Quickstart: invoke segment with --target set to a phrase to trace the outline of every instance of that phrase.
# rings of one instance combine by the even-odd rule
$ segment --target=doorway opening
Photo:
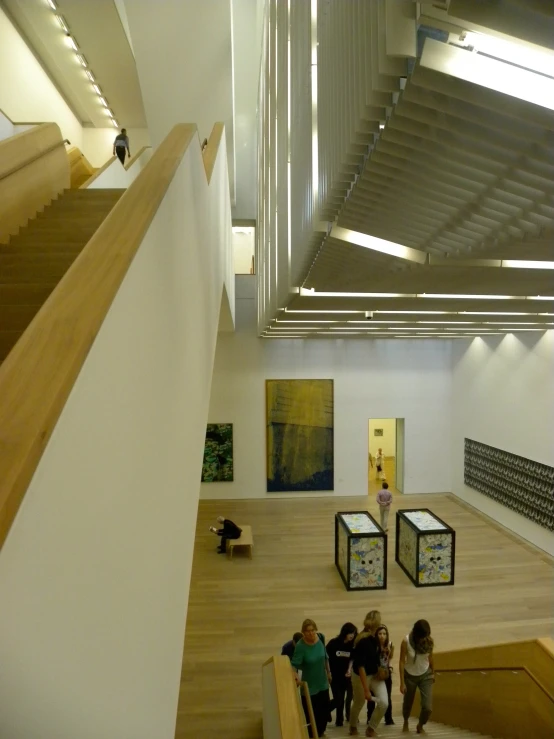
[[[368,494],[376,494],[381,488],[382,482],[386,480],[392,493],[403,493],[404,489],[404,418],[381,418],[379,419],[369,419],[368,426]],[[382,457],[381,470],[377,469],[380,453]]]

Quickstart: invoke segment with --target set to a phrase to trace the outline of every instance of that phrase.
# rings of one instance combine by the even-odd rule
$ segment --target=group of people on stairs
[[[298,685],[303,681],[307,683],[318,735],[322,737],[331,718],[331,711],[335,711],[335,726],[343,726],[345,717],[348,723],[350,736],[357,736],[359,719],[363,707],[367,702],[367,727],[364,735],[374,737],[383,717],[386,724],[393,724],[392,711],[392,662],[394,650],[387,627],[381,623],[381,614],[374,610],[367,613],[361,632],[350,622],[345,623],[337,636],[327,643],[312,619],[303,621],[301,632],[295,633],[292,639],[283,646],[282,653],[290,658]],[[399,664],[400,691],[403,696],[402,713],[404,721],[403,732],[409,732],[409,719],[417,689],[421,695],[421,709],[416,729],[418,734],[424,734],[432,709],[432,692],[434,680],[433,655],[434,646],[429,623],[422,619],[416,622],[401,642]],[[310,724],[307,700],[301,695],[307,724]],[[329,695],[329,686],[332,690],[333,700]]]

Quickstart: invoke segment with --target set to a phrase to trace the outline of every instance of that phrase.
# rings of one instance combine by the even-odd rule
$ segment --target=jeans
[[[343,725],[343,720],[344,708],[345,710],[347,722],[350,716],[350,711],[352,699],[352,684],[351,679],[338,675],[332,674],[332,680],[331,687],[336,710],[336,716],[335,720],[337,725]]]
[[[392,700],[391,696],[392,692],[392,678],[389,674],[389,678],[384,681],[387,691],[388,701],[388,706],[384,715],[385,723],[390,724],[392,721]],[[367,703],[367,722],[369,723],[375,708],[375,703],[371,701]]]
[[[115,148],[116,154],[116,155],[124,166],[126,154],[126,151],[125,147],[116,146],[118,147]]]
[[[432,696],[434,680],[433,672],[429,669],[427,672],[419,676],[414,676],[405,671],[404,674],[404,680],[406,687],[406,693],[404,694],[402,712],[404,721],[408,721],[415,697],[416,691],[419,688],[421,696],[421,707],[419,719],[419,725],[424,726],[427,722],[432,712]]]
[[[381,680],[377,680],[374,676],[367,676],[368,687],[374,695],[375,699],[375,706],[369,724],[370,728],[376,730],[386,711],[389,703],[385,681]],[[352,675],[353,699],[350,716],[350,727],[356,729],[360,712],[366,700],[360,677],[354,673]]]
[[[385,530],[388,528],[388,521],[390,510],[390,506],[379,506],[380,518],[380,524],[382,529]]]
[[[322,736],[326,729],[329,717],[330,704],[329,697],[329,689],[310,695],[317,731],[318,737]],[[308,708],[306,700],[302,692],[302,703],[308,727],[309,736],[312,737],[312,733]]]

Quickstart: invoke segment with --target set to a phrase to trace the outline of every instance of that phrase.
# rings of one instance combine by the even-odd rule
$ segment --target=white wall
[[[164,0],[162,13],[159,3],[123,0],[133,45],[144,105],[153,147],[157,146],[174,124],[180,122],[196,122],[201,140],[210,136],[214,123],[220,121],[225,123],[232,200],[235,189],[235,155],[234,140],[231,8],[230,0],[203,0],[199,2],[184,2],[180,0]],[[170,48],[171,53],[160,53]]]
[[[14,127],[10,119],[0,110],[0,141],[10,137],[14,135]]]
[[[334,378],[335,493],[312,493],[312,495],[362,495],[367,493],[367,455],[368,419],[372,417],[404,417],[406,426],[405,493],[447,492],[451,490],[450,436],[451,342],[434,340],[379,341],[305,340],[261,340],[256,337],[256,315],[254,295],[255,276],[237,277],[237,331],[231,335],[220,335],[218,339],[210,405],[209,423],[234,423],[234,483],[203,483],[201,491],[202,498],[272,498],[280,494],[266,494],[265,380],[275,378]],[[252,299],[238,299],[249,289]],[[302,495],[287,492],[284,497]]]
[[[233,245],[234,261],[234,270],[235,274],[250,274],[251,268],[255,250],[255,227],[233,227],[232,241]]]
[[[116,136],[120,131],[111,127],[109,128],[83,128],[82,152],[94,167],[101,167],[113,154],[113,144]],[[150,137],[147,129],[127,129],[127,134],[129,139],[131,154],[134,155],[144,146],[150,146]]]
[[[63,137],[69,139],[74,146],[82,147],[82,126],[26,44],[0,7],[0,109],[15,122],[54,122],[58,124],[62,132]]]
[[[211,185],[208,189],[200,149],[193,145],[188,151],[96,339],[37,470],[0,556],[0,736],[6,739],[173,739],[180,682],[182,652],[211,374],[224,275],[232,281],[231,218],[225,146],[220,152]]]
[[[554,386],[553,379],[554,357],[554,330],[544,334],[510,335],[485,339],[477,338],[468,343],[460,341],[454,342],[453,359],[452,463],[453,467],[453,493],[532,543],[554,555],[554,534],[539,526],[464,484],[464,438],[469,438],[554,467]]]
[[[369,424],[369,450],[374,458],[378,449],[382,447],[385,457],[396,457],[396,418],[384,418],[382,419],[370,419]],[[377,437],[373,434],[376,428],[383,430],[383,436]]]
[[[118,158],[113,162],[89,185],[87,189],[122,188],[127,188],[144,168],[152,156],[152,148],[147,148],[142,153],[129,169],[124,168]]]

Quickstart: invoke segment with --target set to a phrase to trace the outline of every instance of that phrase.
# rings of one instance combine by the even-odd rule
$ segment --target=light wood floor
[[[394,562],[394,525],[390,528],[388,590],[372,592],[346,592],[334,565],[334,512],[368,508],[377,517],[374,497],[231,501],[200,501],[176,733],[178,739],[261,739],[261,664],[300,628],[303,618],[312,617],[328,639],[336,634],[344,621],[353,621],[359,625],[368,609],[378,608],[397,645],[417,618],[429,619],[438,650],[551,635],[553,623],[552,560],[446,495],[396,497],[396,508],[428,507],[457,530],[456,583],[453,587],[416,589]],[[255,547],[253,560],[236,554],[231,562],[214,551],[218,540],[206,530],[218,514],[253,526]]]
[[[385,478],[389,485],[389,488],[392,493],[402,495],[395,486],[396,465],[395,458],[389,458],[385,460]],[[368,494],[374,497],[381,488],[382,486],[382,481],[376,479],[376,472],[375,467],[369,469],[368,476]]]

